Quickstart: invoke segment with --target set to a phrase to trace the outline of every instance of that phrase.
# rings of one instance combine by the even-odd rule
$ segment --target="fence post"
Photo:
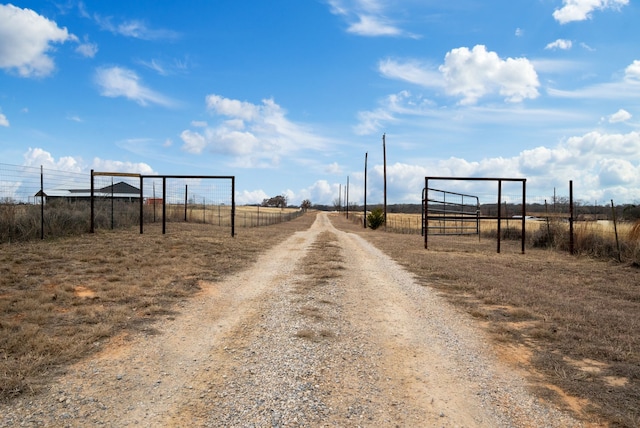
[[[498,180],[498,192],[497,215],[497,253],[500,253],[501,247],[501,210],[502,184],[502,180]]]
[[[188,196],[188,185],[185,185],[185,191],[184,210],[184,221],[187,222],[187,214]]]
[[[570,254],[574,254],[575,249],[574,246],[574,215],[573,192],[573,182],[574,181],[570,180],[569,185],[569,190],[570,196],[569,194],[570,202],[569,200],[570,208],[570,216],[569,221],[570,237],[569,235],[570,243]]]
[[[166,234],[166,207],[167,203],[166,196],[166,177],[162,176],[162,187],[163,201],[162,214],[163,218],[162,223],[162,235]]]
[[[90,233],[94,233],[95,231],[95,226],[94,215],[95,211],[94,188],[94,171],[93,169],[91,170],[90,189]]]
[[[41,208],[41,216],[40,227],[41,231],[40,236],[41,240],[44,240],[44,199],[43,172],[43,168],[41,164],[40,173],[40,186]]]
[[[614,230],[616,242],[618,258],[618,262],[622,262],[621,257],[621,252],[618,233],[617,228],[617,221],[615,208],[613,198],[611,201],[612,212],[612,216],[614,225]]]
[[[143,190],[144,178],[141,174],[140,176],[140,182],[139,180],[140,188],[140,204],[139,208],[140,212],[139,211],[140,219],[140,234],[143,234],[144,230],[143,221],[144,223],[144,194]]]
[[[522,237],[521,250],[522,254],[525,254],[525,249],[526,227],[526,178],[522,183],[522,226],[521,224],[522,230]]]

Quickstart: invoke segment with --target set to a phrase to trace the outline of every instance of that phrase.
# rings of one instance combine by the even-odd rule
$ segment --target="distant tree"
[[[302,201],[300,206],[302,209],[302,210],[306,212],[307,210],[311,208],[312,205],[310,200],[308,199],[306,199]]]
[[[276,207],[283,208],[287,207],[287,197],[284,195],[279,195],[271,198],[265,199],[264,199],[261,205],[264,207]]]
[[[340,198],[335,198],[332,204],[335,211],[341,211],[342,207],[341,206],[341,202]]]

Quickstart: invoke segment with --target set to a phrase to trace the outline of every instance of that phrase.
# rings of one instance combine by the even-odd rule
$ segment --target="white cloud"
[[[397,36],[402,34],[402,31],[398,28],[386,22],[380,17],[369,15],[358,15],[358,21],[350,24],[347,31],[356,34],[363,36]]]
[[[0,126],[7,127],[11,126],[7,118],[4,114],[0,113]]]
[[[326,173],[335,175],[342,174],[342,168],[337,162],[333,162],[325,167],[325,171]]]
[[[48,169],[54,169],[74,173],[79,173],[83,172],[80,160],[70,156],[62,157],[57,160],[48,152],[40,148],[29,148],[27,152],[23,155],[25,160],[23,165],[37,167],[41,166]]]
[[[151,167],[145,163],[136,163],[102,159],[95,157],[89,166],[80,157],[64,156],[56,160],[53,155],[49,152],[40,148],[29,148],[24,155],[24,165],[27,166],[37,167],[41,166],[45,168],[73,173],[84,173],[88,174],[91,170],[115,172],[137,173],[150,175],[155,173]]]
[[[616,99],[617,100],[630,98],[635,100],[640,94],[640,61],[636,59],[633,63],[626,67],[624,71],[624,78],[618,81],[599,84],[571,91],[561,90],[550,88],[547,91],[549,95],[566,98]]]
[[[207,144],[206,140],[204,136],[196,132],[189,130],[184,130],[180,135],[180,136],[184,143],[182,149],[190,153],[197,154],[202,153],[205,148]]]
[[[238,119],[250,121],[257,117],[259,113],[259,107],[251,103],[230,99],[213,94],[206,97],[207,108],[215,114],[231,117],[238,118]]]
[[[245,190],[241,192],[236,192],[235,198],[236,204],[240,205],[259,204],[265,199],[270,197],[262,190],[257,190],[249,191]]]
[[[113,172],[119,172],[143,174],[148,175],[152,175],[156,174],[152,167],[145,163],[141,163],[127,162],[112,160],[101,159],[96,157],[92,160],[91,168],[98,171]]]
[[[393,114],[385,108],[379,108],[373,111],[364,111],[358,112],[358,124],[353,129],[354,133],[358,135],[370,135],[382,129],[384,122],[389,122],[394,120]]]
[[[546,45],[545,49],[550,49],[554,50],[557,49],[564,50],[568,50],[572,48],[572,42],[571,40],[561,39],[557,39],[557,40]]]
[[[640,169],[627,160],[623,159],[604,159],[599,162],[600,169],[598,173],[598,179],[601,186],[608,187],[619,185],[626,185],[638,182],[637,178],[640,174]]]
[[[478,99],[497,90],[509,102],[520,102],[526,98],[536,98],[539,94],[537,89],[540,85],[537,74],[532,64],[526,58],[508,58],[504,60],[500,59],[496,53],[487,51],[484,45],[477,45],[471,50],[465,47],[454,49],[446,54],[444,63],[439,69],[443,74],[445,79],[447,92],[452,95],[459,95],[463,97],[461,104],[466,105],[476,103]]]
[[[609,156],[618,156],[629,159],[640,160],[640,133],[636,132],[632,132],[628,134],[603,134],[594,130],[582,136],[569,138],[565,144],[567,148],[578,155],[582,155],[588,153],[604,157]]]
[[[614,114],[609,116],[608,120],[610,123],[614,123],[625,122],[631,119],[632,115],[624,109],[620,109],[615,113]]]
[[[76,37],[68,32],[66,28],[59,28],[57,24],[29,9],[22,9],[9,4],[0,6],[0,68],[16,70],[21,77],[41,77],[49,75],[55,69],[54,60],[47,54],[53,49],[51,43],[63,43],[70,40],[77,41]]]
[[[348,22],[347,32],[367,37],[373,37],[386,36],[419,38],[419,36],[405,31],[399,27],[390,19],[385,14],[385,7],[383,3],[377,0],[329,0],[330,10],[334,15],[343,16]]]
[[[505,98],[506,102],[520,102],[527,98],[536,98],[540,94],[537,89],[540,85],[533,63],[525,58],[508,58],[504,61],[494,52],[487,51],[485,46],[477,45],[472,49],[465,47],[454,49],[447,53],[443,64],[438,67],[438,72],[428,65],[422,64],[414,60],[410,60],[403,63],[388,59],[380,62],[378,67],[383,76],[390,78],[402,80],[428,88],[444,88],[449,95],[463,97],[459,104],[466,105],[474,104],[482,97],[497,93]]]
[[[516,37],[520,37],[524,36],[524,30],[520,28],[517,28],[515,31],[515,35]]]
[[[154,59],[153,59],[149,61],[139,61],[139,63],[150,69],[155,71],[156,72],[160,75],[165,76],[169,75],[169,72],[164,65],[159,62],[158,60]]]
[[[628,66],[625,70],[625,80],[635,81],[640,82],[640,61],[638,60],[634,60],[633,63]]]
[[[409,91],[402,91],[396,94],[392,94],[384,98],[380,103],[380,107],[372,111],[361,111],[357,113],[358,123],[353,129],[354,133],[358,135],[369,135],[382,130],[386,123],[398,121],[399,115],[412,116],[422,116],[432,114],[435,103],[417,96],[413,96]]]
[[[168,98],[144,86],[141,82],[139,77],[134,71],[124,68],[115,66],[115,67],[100,68],[96,71],[95,78],[96,83],[100,86],[101,91],[101,95],[108,97],[124,97],[134,101],[141,105],[156,104],[168,107],[174,106],[175,102]]]
[[[541,146],[522,151],[513,157],[489,157],[475,161],[454,157],[442,160],[432,159],[422,160],[419,164],[399,162],[387,166],[388,190],[394,200],[419,203],[425,176],[456,177],[517,177],[527,178],[527,194],[532,198],[553,193],[555,187],[567,188],[569,180],[573,180],[577,198],[587,200],[613,198],[622,203],[640,199],[640,133],[632,132],[625,134],[607,134],[594,131],[569,138],[553,147]],[[370,166],[369,191],[373,201],[382,197],[381,187],[383,170],[382,165]],[[465,190],[483,191],[479,184],[472,189],[468,186]],[[496,192],[488,189],[485,185],[484,192]]]
[[[76,52],[83,56],[87,58],[94,58],[98,51],[98,45],[95,43],[89,42],[86,36],[84,43],[79,44],[76,48]]]
[[[114,25],[112,17],[104,17],[94,13],[93,18],[103,30],[109,31],[115,34],[144,40],[174,39],[179,37],[179,33],[171,30],[150,28],[146,23],[140,20],[128,20]]]
[[[310,186],[301,190],[297,195],[297,199],[301,200],[308,199],[314,204],[322,204],[331,205],[336,198],[337,200],[340,189],[340,184],[336,183],[330,183],[325,180],[318,180]],[[354,191],[354,196],[356,191],[355,186],[350,189]]]
[[[379,62],[378,67],[381,74],[388,78],[402,80],[425,87],[440,87],[444,86],[444,82],[442,74],[428,65],[412,60],[402,63],[395,60],[387,59]]]
[[[215,94],[206,97],[206,105],[209,112],[218,119],[217,125],[210,126],[203,122],[191,123],[199,130],[185,130],[180,134],[184,144],[182,149],[193,154],[199,154],[206,150],[226,155],[234,158],[234,164],[239,167],[268,167],[278,165],[282,157],[298,151],[307,149],[319,151],[326,147],[326,140],[315,135],[305,127],[292,122],[286,118],[286,112],[271,99],[266,99],[258,104],[226,98]]]
[[[591,18],[591,14],[595,10],[615,9],[618,10],[623,6],[629,4],[629,0],[563,0],[563,7],[554,11],[553,16],[559,23],[563,24],[575,21],[583,21]]]

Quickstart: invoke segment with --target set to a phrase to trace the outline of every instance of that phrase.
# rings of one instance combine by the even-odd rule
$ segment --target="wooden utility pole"
[[[386,162],[386,134],[383,134],[382,138],[383,142],[383,160],[384,182],[384,221],[385,229],[386,231],[387,223],[387,185]]]
[[[367,164],[368,152],[366,152],[365,155],[365,159],[364,180],[364,210],[363,223],[365,229],[367,226],[367,218],[366,220],[367,212]]]
[[[349,176],[347,176],[346,195],[346,217],[348,220],[349,212]]]

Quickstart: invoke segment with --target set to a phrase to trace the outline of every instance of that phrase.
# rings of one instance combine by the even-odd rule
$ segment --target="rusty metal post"
[[[232,205],[231,210],[231,236],[234,237],[235,235],[235,176],[231,176],[231,200],[232,198],[231,205]]]
[[[91,172],[90,195],[90,217],[91,215],[90,224],[90,233],[94,233],[95,231],[95,222],[94,217],[95,211],[94,213],[95,208],[94,207],[95,203],[94,198],[94,171],[92,168]]]
[[[184,209],[184,221],[186,222],[188,221],[187,216],[188,195],[188,184],[185,184],[185,190]]]
[[[43,171],[43,167],[41,164],[40,173],[40,205],[41,203],[40,212],[40,239],[44,241],[44,182]]]
[[[502,180],[498,180],[498,193],[497,216],[497,253],[500,253],[501,249],[501,207],[502,185]]]
[[[166,232],[166,208],[167,204],[166,197],[166,177],[162,177],[163,195],[163,205],[162,210],[163,214],[162,227],[162,234],[164,235]]]
[[[525,219],[526,215],[526,178],[522,183],[522,234],[521,253],[525,255],[525,248],[526,228],[526,223]]]
[[[144,203],[143,190],[144,178],[141,174],[140,179],[140,226],[140,234],[143,234],[144,212]]]

